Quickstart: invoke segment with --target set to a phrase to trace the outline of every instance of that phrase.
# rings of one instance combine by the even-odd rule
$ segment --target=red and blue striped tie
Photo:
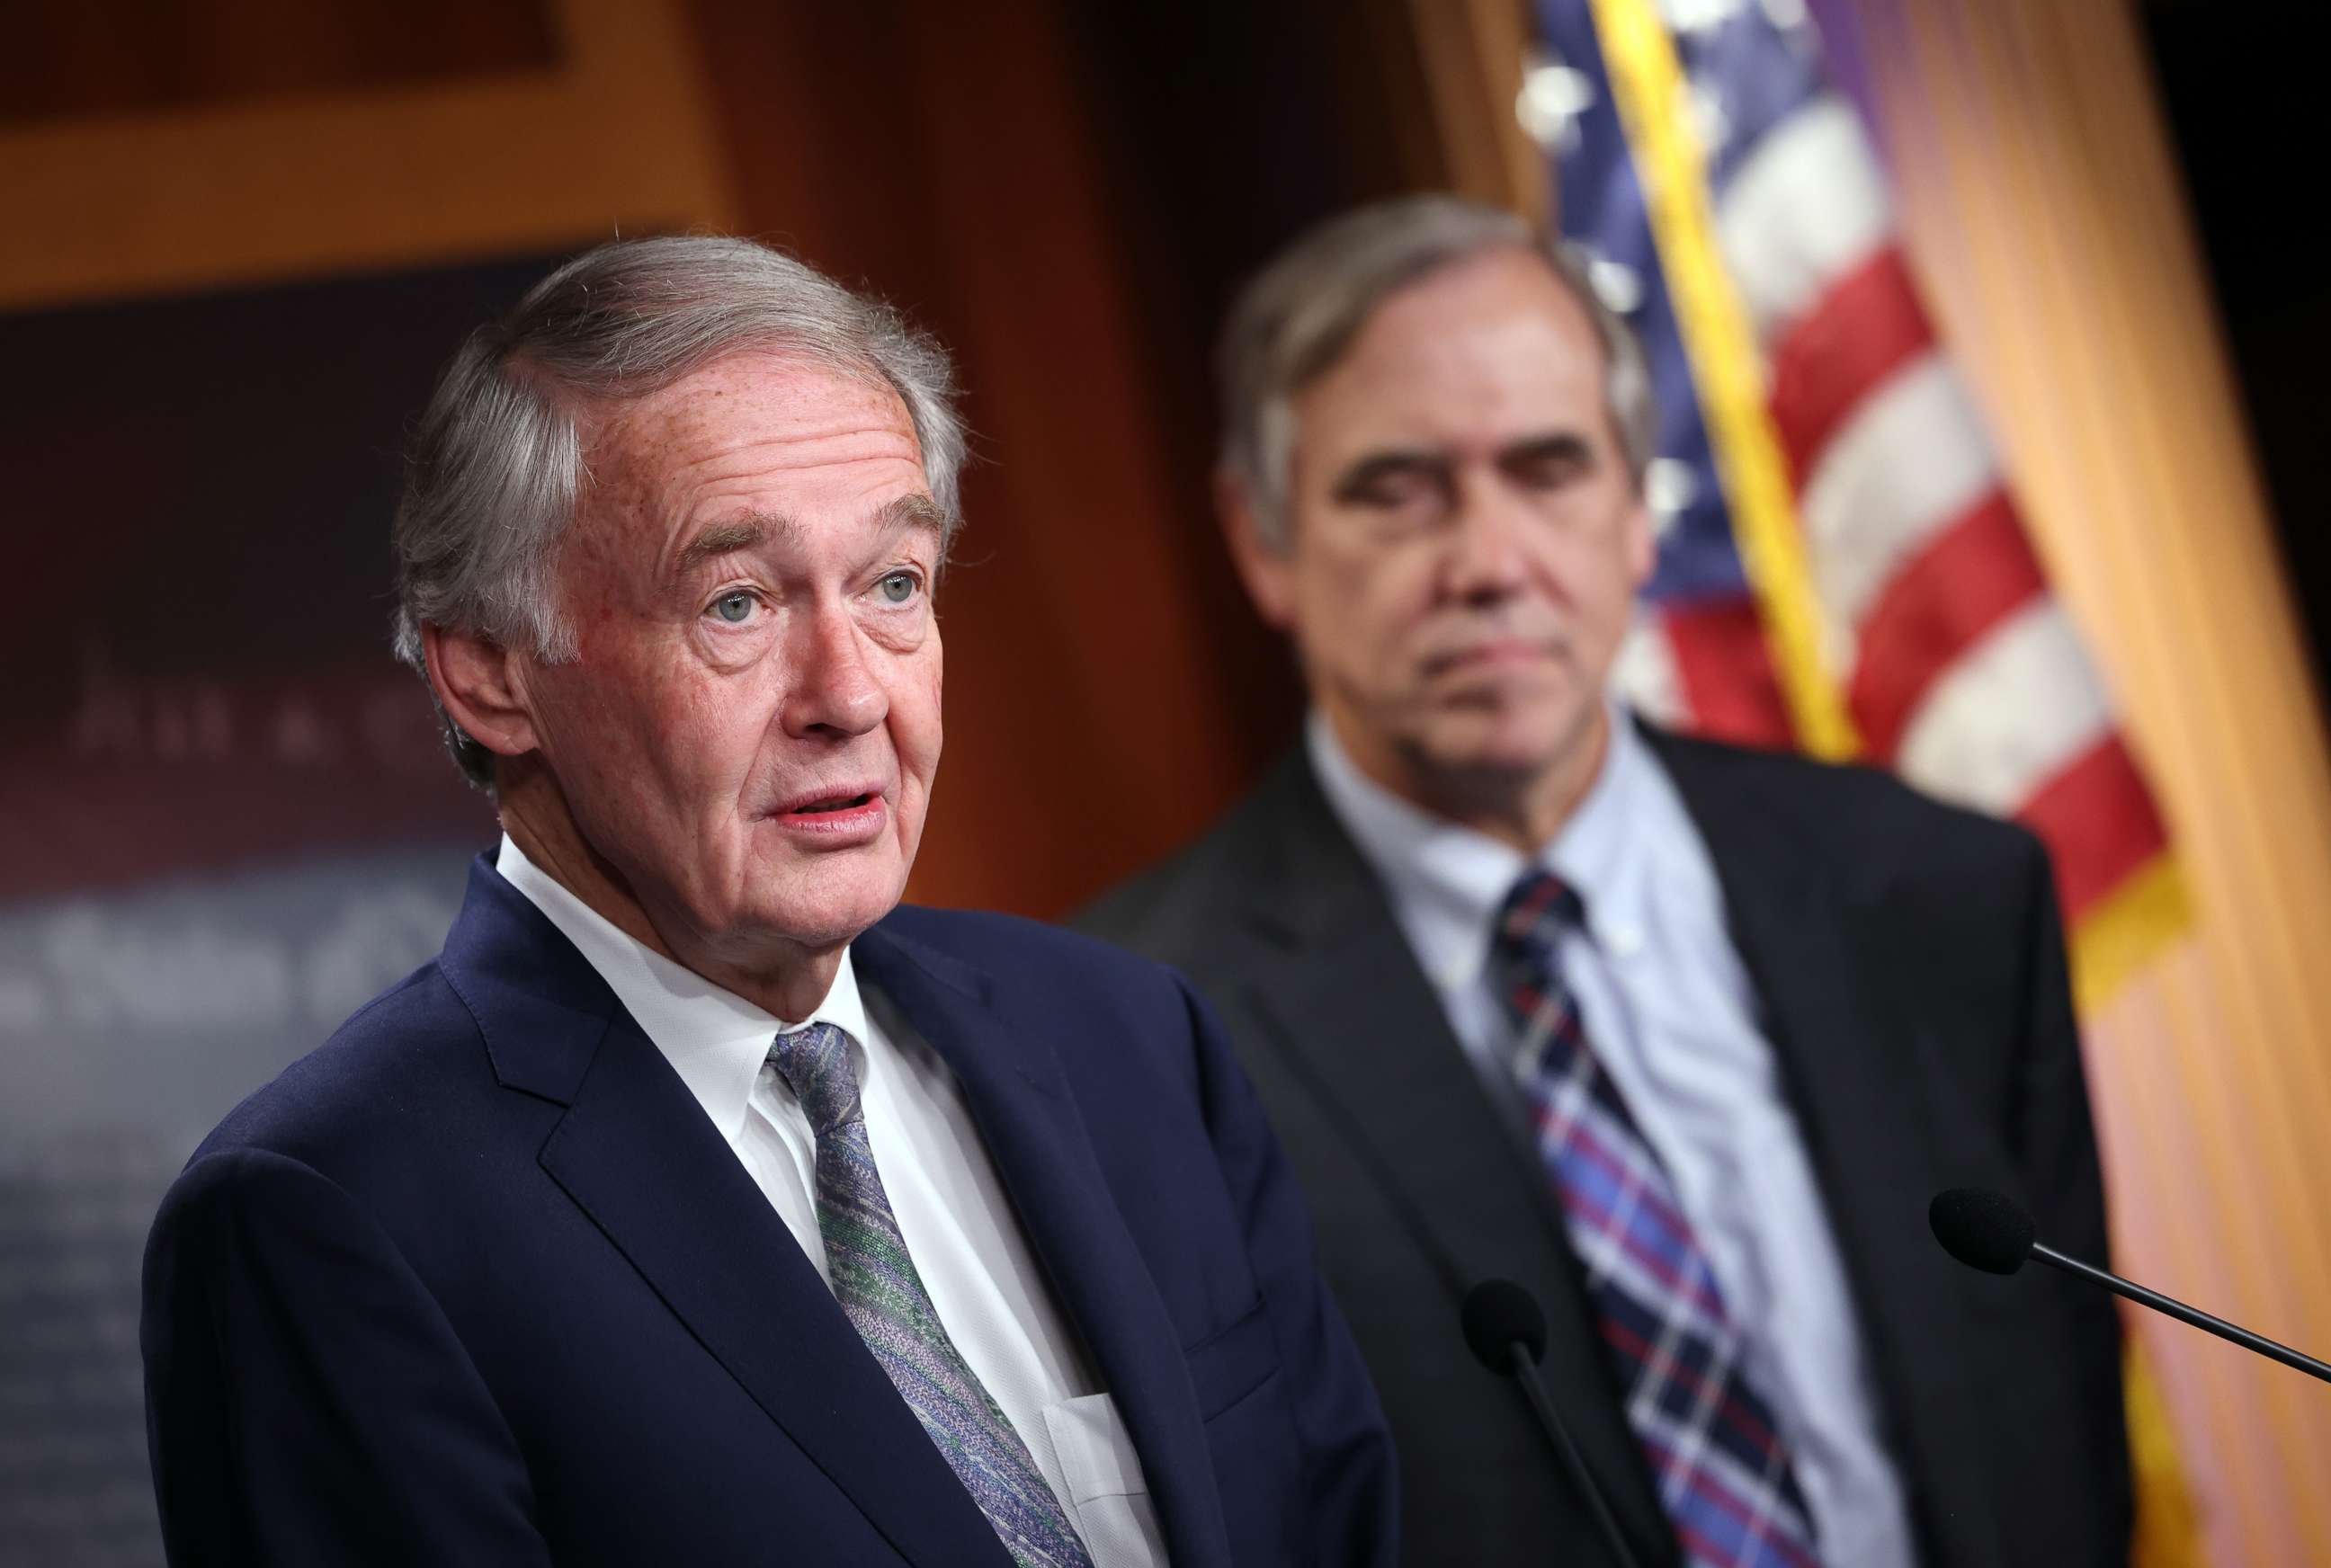
[[[1745,1376],[1742,1336],[1728,1319],[1714,1274],[1678,1204],[1666,1174],[1590,1046],[1557,961],[1557,944],[1565,932],[1584,930],[1583,908],[1576,893],[1551,873],[1524,876],[1509,895],[1497,922],[1491,961],[1502,1000],[1517,1032],[1516,1072],[1532,1117],[1537,1148],[1561,1199],[1571,1242],[1582,1262],[1630,1421],[1687,1560],[1695,1568],[1754,1564],[1760,1568],[1819,1568],[1811,1516],[1772,1412]]]

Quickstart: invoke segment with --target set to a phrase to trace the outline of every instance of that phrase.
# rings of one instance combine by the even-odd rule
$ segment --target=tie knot
[[[1527,873],[1516,882],[1500,908],[1495,930],[1496,940],[1502,946],[1525,948],[1551,947],[1563,931],[1584,928],[1584,919],[1583,902],[1575,889],[1555,873],[1541,870]]]
[[[768,1053],[768,1060],[793,1090],[819,1136],[861,1117],[859,1086],[849,1035],[835,1024],[817,1022],[797,1031],[778,1033]]]

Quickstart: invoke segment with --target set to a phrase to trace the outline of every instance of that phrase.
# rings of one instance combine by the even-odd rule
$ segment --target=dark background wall
[[[2289,571],[2313,649],[2317,689],[2331,689],[2331,271],[2319,242],[2304,239],[2319,221],[2319,171],[2325,143],[2320,14],[2312,6],[2243,6],[2237,20],[2206,0],[2148,0],[2144,14],[2164,111],[2182,167]]]

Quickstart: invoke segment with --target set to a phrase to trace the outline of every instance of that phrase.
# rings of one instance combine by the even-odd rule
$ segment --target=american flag
[[[1646,348],[1662,414],[1647,492],[1661,530],[1658,567],[1618,676],[1625,693],[1650,715],[1698,733],[1884,765],[1937,796],[2026,822],[2051,847],[2085,999],[2092,1002],[2178,921],[2164,831],[2104,692],[2047,580],[1968,390],[1938,344],[1899,244],[1885,178],[1858,109],[1826,81],[1816,31],[1799,0],[1537,0],[1540,58],[1527,75],[1520,111],[1553,161],[1563,233],[1587,254],[1596,290],[1634,326]]]
[[[1939,346],[1900,246],[1884,176],[1859,112],[1827,81],[1806,0],[1535,0],[1543,57],[1527,72],[1519,109],[1552,159],[1563,233],[1586,253],[1594,287],[1641,337],[1662,414],[1647,495],[1661,527],[1659,564],[1618,675],[1626,694],[1652,717],[1701,734],[1881,764],[1936,795],[2025,822],[2050,846],[2070,935],[2075,983],[2085,1011],[2183,928],[2185,912],[2164,830],[2094,670],[2050,587],[1970,394]],[[2153,1568],[2199,1562],[2173,1440],[2142,1355],[2131,1348],[2129,1412],[2141,1502],[2134,1562]]]

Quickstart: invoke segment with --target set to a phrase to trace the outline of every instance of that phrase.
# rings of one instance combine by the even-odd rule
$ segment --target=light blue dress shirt
[[[1670,781],[1624,712],[1613,710],[1607,752],[1594,784],[1556,839],[1537,859],[1581,894],[1590,930],[1564,940],[1560,960],[1594,1050],[1667,1171],[1746,1345],[1747,1373],[1775,1412],[1816,1525],[1822,1560],[1834,1568],[1911,1568],[1917,1562],[1900,1478],[1883,1440],[1876,1394],[1841,1261],[1797,1120],[1784,1097],[1753,986],[1730,937],[1713,859]],[[1511,887],[1534,863],[1508,845],[1428,813],[1364,777],[1316,711],[1306,741],[1327,802],[1385,883],[1398,921],[1475,1069],[1522,1136],[1520,1103],[1509,1060],[1516,1044],[1489,972],[1493,920]]]

